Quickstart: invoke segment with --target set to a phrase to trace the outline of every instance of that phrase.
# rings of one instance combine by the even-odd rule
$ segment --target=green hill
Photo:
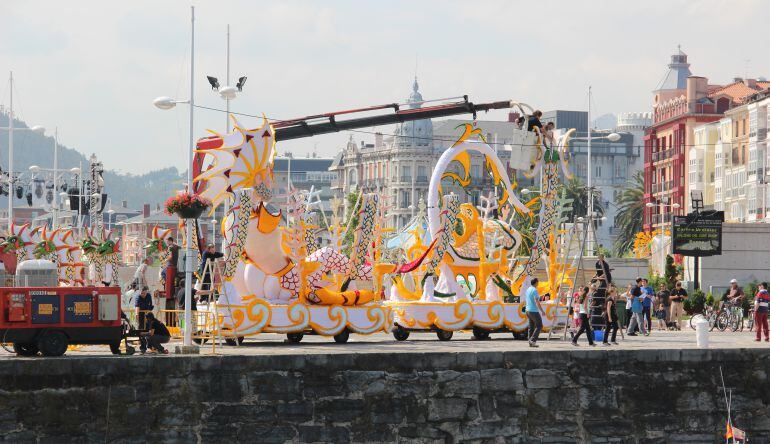
[[[118,173],[109,169],[109,165],[105,165],[104,175],[106,192],[111,199],[113,205],[118,206],[124,200],[128,202],[128,207],[139,210],[146,203],[153,204],[161,203],[184,183],[184,177],[174,166],[138,175]],[[28,173],[28,168],[32,165],[37,165],[43,168],[53,168],[53,138],[28,131],[14,132],[14,171]],[[85,172],[88,168],[88,157],[74,149],[59,145],[59,167],[63,169],[82,166]],[[5,172],[8,168],[8,131],[0,131],[0,165]],[[0,113],[0,127],[8,127],[8,113]],[[23,121],[15,120],[14,127],[28,127]],[[7,205],[7,197],[1,196],[0,203],[4,209]],[[15,199],[15,206],[25,205],[26,201],[22,199]]]

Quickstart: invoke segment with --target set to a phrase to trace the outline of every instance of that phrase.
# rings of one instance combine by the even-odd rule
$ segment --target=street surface
[[[510,334],[502,333],[492,334],[491,339],[482,341],[474,340],[470,332],[456,332],[451,341],[443,342],[439,341],[434,333],[412,333],[407,341],[400,342],[393,339],[392,335],[380,333],[367,336],[351,334],[349,342],[345,344],[336,344],[332,338],[310,335],[306,335],[300,344],[287,343],[285,335],[271,334],[263,334],[249,338],[240,346],[216,346],[215,354],[230,355],[280,355],[305,354],[427,352],[519,351],[560,350],[592,349],[598,352],[616,350],[683,349],[697,349],[695,332],[689,328],[681,332],[671,331],[654,331],[649,337],[639,336],[622,338],[618,335],[619,346],[604,347],[600,342],[594,347],[589,347],[585,337],[580,337],[580,347],[573,347],[569,341],[557,340],[546,341],[547,335],[542,333],[538,348],[529,348],[526,341],[513,339]],[[754,342],[754,332],[715,332],[709,334],[710,348],[766,348],[770,352],[770,342]],[[64,357],[111,356],[108,346],[81,346],[75,350],[68,350]],[[200,348],[200,356],[212,355],[212,346],[208,343]],[[15,355],[0,348],[0,359],[16,359]],[[165,346],[170,352],[172,357],[175,347],[182,341],[173,341]],[[145,356],[157,356],[149,353]],[[137,349],[136,357],[140,356]]]

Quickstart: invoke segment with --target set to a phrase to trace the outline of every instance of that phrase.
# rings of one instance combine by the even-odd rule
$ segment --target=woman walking
[[[588,296],[589,287],[583,287],[578,298],[578,311],[580,318],[580,328],[573,338],[572,341],[572,345],[578,346],[577,342],[581,334],[585,332],[590,346],[594,346],[594,336],[592,328],[589,321],[589,294]]]
[[[616,309],[617,293],[616,289],[612,286],[608,295],[604,313],[606,325],[603,337],[603,346],[610,346],[609,339],[610,331],[612,335],[611,340],[612,344],[617,345],[616,336],[619,328],[618,323],[618,313]]]

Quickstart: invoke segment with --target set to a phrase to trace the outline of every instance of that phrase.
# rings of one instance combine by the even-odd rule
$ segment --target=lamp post
[[[80,168],[76,167],[69,169],[65,169],[61,170],[55,167],[53,168],[42,168],[37,165],[30,165],[29,170],[33,175],[42,172],[51,173],[54,191],[51,209],[52,215],[52,228],[56,229],[58,225],[59,197],[64,198],[68,196],[68,192],[58,192],[58,182],[60,175],[68,173],[75,175],[80,175]]]
[[[9,150],[8,177],[8,227],[9,233],[13,220],[13,164],[14,142],[14,131],[30,131],[43,134],[46,130],[41,126],[35,126],[28,128],[14,128],[14,122],[13,99],[13,72],[10,72],[10,80],[9,97],[10,101],[9,106],[9,127],[0,127],[0,130],[7,130],[9,134],[8,141]]]
[[[190,84],[189,100],[178,100],[168,97],[159,97],[153,101],[154,105],[160,109],[167,110],[174,108],[179,103],[189,103],[189,145],[187,167],[187,191],[192,194],[193,190],[192,184],[193,154],[195,149],[194,126],[194,106],[195,46],[195,7],[191,6]],[[192,219],[185,219],[186,244],[185,253],[185,279],[184,336],[182,352],[193,352],[192,337],[192,312],[191,314],[193,260],[195,256],[191,248],[193,223]]]
[[[616,142],[620,140],[622,136],[619,133],[613,132],[606,136],[594,137],[592,135],[590,119],[591,119],[591,88],[589,85],[588,121],[587,130],[587,137],[576,137],[571,140],[585,140],[587,143],[587,195],[587,212],[588,220],[593,229],[593,196],[594,192],[592,184],[592,171],[591,167],[592,151],[592,140],[607,140],[610,142]],[[591,247],[589,245],[589,251],[591,251]]]
[[[114,215],[115,211],[115,210],[111,208],[107,211],[108,215],[108,224],[107,229],[108,231],[111,229],[112,225],[112,216]]]
[[[212,239],[211,243],[215,245],[216,245],[216,228],[217,220],[215,219],[211,219],[212,233]]]

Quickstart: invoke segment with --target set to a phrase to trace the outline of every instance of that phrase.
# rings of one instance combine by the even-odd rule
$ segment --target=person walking
[[[525,291],[525,308],[529,324],[528,338],[529,338],[529,347],[538,347],[537,342],[538,337],[542,329],[542,317],[545,313],[542,307],[537,289],[537,285],[539,281],[537,278],[532,278],[530,282],[531,286]]]
[[[618,345],[616,338],[619,327],[618,323],[619,319],[617,308],[617,292],[612,285],[608,294],[604,313],[606,325],[603,337],[603,346],[609,346],[610,333],[612,334],[611,343],[614,345]]]
[[[578,310],[580,318],[580,328],[573,338],[572,343],[573,346],[578,346],[578,338],[585,332],[590,346],[595,346],[594,341],[594,335],[593,330],[590,324],[589,315],[589,287],[583,287],[583,288],[579,296],[578,304]]]
[[[669,319],[669,322],[674,323],[675,321],[677,330],[681,330],[682,322],[682,317],[684,313],[683,304],[688,295],[686,290],[682,287],[682,283],[678,281],[675,285],[675,288],[670,297],[671,303],[671,307]]]
[[[770,342],[770,334],[768,331],[768,313],[770,310],[770,294],[768,291],[768,282],[762,282],[759,286],[759,290],[756,295],[754,303],[755,309],[754,308],[755,324],[757,328],[755,341],[761,341],[762,333],[764,331],[765,342]]]
[[[649,334],[646,328],[643,312],[643,303],[644,295],[641,294],[641,290],[637,288],[632,288],[632,304],[631,302],[632,315],[627,332],[628,336],[636,336],[635,330],[638,328],[645,336]]]
[[[655,293],[653,288],[649,284],[647,279],[642,279],[642,290],[644,298],[642,302],[643,302],[643,316],[646,323],[646,327],[648,332],[652,330],[652,320],[653,302],[655,297]]]

